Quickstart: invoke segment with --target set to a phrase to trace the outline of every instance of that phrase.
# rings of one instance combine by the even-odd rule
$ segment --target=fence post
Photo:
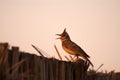
[[[19,48],[17,47],[12,47],[12,66],[19,62],[19,56],[20,56],[19,52]],[[14,75],[14,77],[12,77],[13,80],[17,78],[19,73],[18,68],[15,69],[17,70],[12,70],[12,75]]]
[[[9,72],[6,71],[9,69],[8,55],[8,43],[0,43],[0,79],[3,80],[8,80],[9,78],[9,74],[10,76]]]

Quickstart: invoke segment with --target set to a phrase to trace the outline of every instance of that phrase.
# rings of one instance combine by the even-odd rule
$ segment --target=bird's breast
[[[75,55],[76,53],[69,48],[70,47],[62,46],[65,51],[70,54]]]

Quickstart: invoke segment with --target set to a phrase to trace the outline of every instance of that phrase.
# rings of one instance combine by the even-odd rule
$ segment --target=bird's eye
[[[66,34],[62,35],[65,36],[65,35]]]

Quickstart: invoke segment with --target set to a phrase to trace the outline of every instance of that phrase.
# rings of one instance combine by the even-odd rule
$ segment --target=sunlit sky
[[[30,53],[39,54],[31,47],[31,43],[43,50],[51,57],[56,57],[57,59],[57,55],[56,52],[54,48],[54,44],[56,45],[58,49],[62,56],[62,57],[66,56],[70,56],[62,49],[60,40],[56,40],[57,36],[54,34],[58,33],[62,33],[65,27],[66,28],[72,40],[84,49],[91,58],[90,59],[93,63],[95,65],[94,69],[98,69],[99,65],[104,64],[104,66],[99,70],[105,70],[112,71],[110,70],[120,71],[120,0],[0,0],[0,42],[9,42],[10,46],[19,46],[21,51],[30,52]]]

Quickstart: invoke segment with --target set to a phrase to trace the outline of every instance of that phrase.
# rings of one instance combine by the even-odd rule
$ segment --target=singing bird
[[[90,56],[87,54],[86,53],[83,49],[71,40],[69,35],[66,31],[66,28],[65,28],[62,34],[55,34],[61,37],[57,38],[58,39],[60,39],[62,43],[62,48],[68,53],[72,55],[78,56],[76,57],[78,58],[80,56],[91,64],[92,68],[94,66],[90,60],[89,61]]]

